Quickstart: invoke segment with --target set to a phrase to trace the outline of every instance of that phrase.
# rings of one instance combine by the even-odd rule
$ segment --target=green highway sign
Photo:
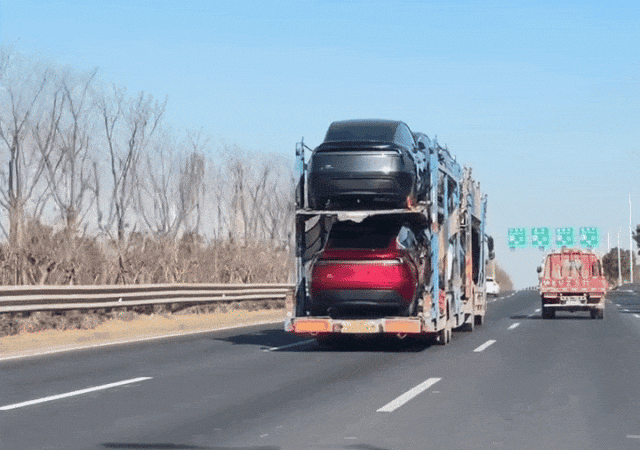
[[[559,247],[574,247],[574,229],[570,227],[566,228],[556,228],[556,245]]]
[[[580,243],[583,247],[590,248],[594,248],[599,247],[600,240],[599,239],[599,229],[596,227],[581,227],[579,230],[580,239]]]
[[[537,247],[544,248],[550,247],[551,241],[549,228],[545,227],[541,227],[537,228],[531,228],[531,243],[533,247]]]
[[[525,248],[527,245],[527,237],[526,228],[508,228],[508,246],[511,248]]]

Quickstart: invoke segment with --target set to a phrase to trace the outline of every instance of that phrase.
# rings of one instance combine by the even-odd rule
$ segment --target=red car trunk
[[[354,250],[348,251],[340,250],[338,251],[326,251],[322,259],[318,260],[313,269],[311,289],[312,293],[327,290],[370,290],[370,289],[395,291],[401,295],[407,303],[411,302],[415,294],[417,279],[416,268],[410,263],[408,258],[401,256],[401,251],[389,251],[377,254],[373,251],[364,251]]]

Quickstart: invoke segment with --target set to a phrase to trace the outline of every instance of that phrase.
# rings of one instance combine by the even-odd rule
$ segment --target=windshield
[[[382,220],[366,220],[360,223],[346,222],[336,223],[331,230],[327,246],[328,248],[341,249],[383,249],[388,247],[393,239],[398,235],[400,228],[400,224],[394,221]]]

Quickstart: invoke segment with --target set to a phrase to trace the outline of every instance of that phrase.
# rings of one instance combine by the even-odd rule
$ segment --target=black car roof
[[[397,128],[402,124],[407,125],[400,121],[377,119],[359,119],[353,120],[335,121],[330,125],[325,137],[324,142],[348,141],[368,141],[392,143],[394,141]]]

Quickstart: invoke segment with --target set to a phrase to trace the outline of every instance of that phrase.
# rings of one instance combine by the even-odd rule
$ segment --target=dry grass
[[[40,354],[49,352],[104,345],[112,343],[131,341],[171,335],[187,334],[197,332],[225,328],[237,325],[261,322],[274,322],[285,319],[285,309],[251,311],[241,310],[233,310],[203,314],[175,315],[140,315],[133,319],[127,317],[127,320],[113,319],[104,322],[92,329],[56,330],[47,330],[4,337],[0,338],[0,358],[7,358]]]

